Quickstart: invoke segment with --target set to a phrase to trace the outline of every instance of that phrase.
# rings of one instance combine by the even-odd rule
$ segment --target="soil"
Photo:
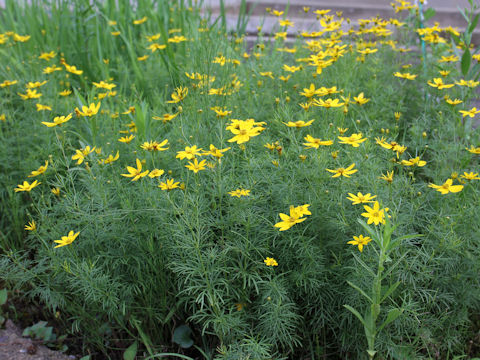
[[[73,360],[77,358],[74,356],[69,356],[62,353],[51,350],[44,346],[38,341],[28,338],[22,337],[22,331],[11,320],[7,320],[5,324],[5,329],[0,331],[0,360]]]

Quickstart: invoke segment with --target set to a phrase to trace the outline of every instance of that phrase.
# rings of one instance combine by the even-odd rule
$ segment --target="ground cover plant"
[[[82,354],[97,358],[110,358],[142,356],[153,358],[170,352],[181,358],[230,359],[429,359],[463,359],[479,353],[479,174],[480,139],[474,123],[478,110],[473,106],[480,56],[470,42],[472,32],[426,25],[419,21],[420,8],[404,1],[393,3],[392,19],[365,19],[357,26],[330,10],[304,8],[304,12],[319,20],[316,28],[301,32],[294,42],[287,42],[287,29],[294,26],[286,11],[269,10],[278,17],[278,30],[271,40],[260,34],[253,45],[247,43],[240,28],[233,35],[213,19],[205,19],[194,2],[139,0],[136,7],[113,1],[9,2],[0,15],[0,115],[1,247],[0,270],[5,284],[49,309],[72,338],[80,339]],[[472,31],[478,19],[466,12]]]

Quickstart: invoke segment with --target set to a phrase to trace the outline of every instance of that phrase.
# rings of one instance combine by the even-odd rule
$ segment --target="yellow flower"
[[[143,55],[145,56],[137,57],[137,61],[144,61],[148,59],[149,55]]]
[[[152,51],[152,53],[156,51],[157,50],[162,50],[166,48],[166,45],[164,44],[152,43],[151,45],[146,48]]]
[[[353,146],[354,147],[359,147],[359,144],[367,140],[367,138],[362,138],[362,133],[354,133],[348,137],[344,137],[338,136],[338,139],[342,140],[339,142],[342,144],[348,144]]]
[[[118,139],[119,142],[128,143],[130,143],[135,137],[135,135],[131,135],[123,137],[122,137]]]
[[[273,258],[267,257],[264,261],[264,262],[266,265],[267,266],[272,266],[270,267],[278,266],[278,265],[277,261]]]
[[[11,81],[7,80],[4,80],[1,84],[0,82],[0,87],[3,88],[9,86],[11,86],[19,82],[16,80]]]
[[[61,195],[60,194],[60,188],[56,187],[55,187],[51,189],[52,194],[56,195],[57,196]]]
[[[184,151],[181,151],[177,152],[176,158],[178,158],[181,160],[185,159],[191,160],[195,158],[196,156],[200,156],[204,155],[202,153],[203,149],[202,148],[198,148],[196,147],[198,146],[194,145],[191,147],[187,146]]]
[[[464,172],[463,176],[462,174],[461,177],[467,180],[480,180],[479,174],[478,173],[470,172],[471,173]]]
[[[183,100],[187,96],[188,92],[188,88],[184,87],[177,87],[173,93],[171,95],[172,100],[166,102],[169,103],[177,103]]]
[[[242,144],[249,141],[251,137],[259,135],[264,129],[263,127],[258,127],[254,126],[255,122],[251,119],[253,121],[246,120],[244,121],[240,120],[232,121],[231,125],[227,126],[227,130],[231,131],[235,136],[227,141],[229,142],[235,142],[238,144]]]
[[[441,185],[437,185],[433,184],[434,183],[429,184],[429,187],[433,188],[440,192],[442,194],[447,194],[450,192],[455,193],[459,192],[463,189],[463,185],[452,185],[453,181],[452,179],[447,179],[445,183]]]
[[[49,52],[45,52],[38,56],[39,59],[43,59],[47,61],[49,61],[55,57],[56,55],[57,54],[53,51]]]
[[[111,83],[107,83],[103,81],[98,82],[100,83],[94,82],[91,83],[97,88],[102,88],[107,90],[111,90],[116,87],[116,84]]]
[[[62,116],[56,117],[54,118],[53,122],[43,122],[41,123],[47,126],[47,127],[51,127],[60,126],[65,123],[69,121],[72,117],[72,113],[70,113],[70,114],[66,116]]]
[[[466,148],[466,150],[474,154],[480,154],[480,146],[478,147],[474,147],[472,144],[470,148]]]
[[[360,105],[362,105],[371,100],[366,98],[365,99],[363,91],[356,97],[354,97],[355,102]]]
[[[384,224],[385,222],[385,218],[384,220],[385,215],[384,213],[385,209],[380,209],[378,201],[375,201],[372,209],[369,205],[364,205],[364,210],[365,208],[366,212],[361,214],[362,216],[367,218],[367,224],[372,224],[373,222],[376,226],[380,223]]]
[[[36,222],[34,220],[30,221],[27,225],[25,225],[24,229],[28,231],[35,231],[37,229]]]
[[[67,97],[65,96],[67,96],[73,93],[72,92],[72,91],[68,89],[67,89],[63,90],[63,91],[59,93],[59,95]]]
[[[402,165],[409,166],[415,166],[422,167],[426,165],[426,161],[422,160],[420,160],[420,157],[416,157],[408,160],[402,160],[401,163]]]
[[[229,195],[233,197],[237,197],[240,198],[242,196],[249,196],[250,194],[250,190],[244,189],[236,189],[236,190],[228,192]]]
[[[45,165],[41,166],[36,170],[32,171],[31,174],[27,177],[34,177],[44,173],[47,170],[48,166],[48,161],[45,161]]]
[[[146,176],[149,172],[148,170],[142,172],[142,166],[141,162],[137,157],[136,162],[137,168],[131,167],[132,166],[127,166],[127,170],[130,174],[121,174],[121,176],[128,177],[132,177],[132,181],[136,181],[141,178]]]
[[[461,103],[463,103],[463,101],[459,99],[457,99],[453,100],[447,97],[445,100],[447,103],[453,106],[455,106]]]
[[[37,90],[26,89],[26,94],[17,93],[23,100],[27,100],[41,97],[42,95],[41,93],[37,93]]]
[[[289,215],[282,213],[278,214],[282,221],[275,224],[274,226],[279,228],[279,231],[284,231],[289,229],[296,224],[302,222],[307,219],[302,217],[305,215],[311,215],[311,212],[308,210],[309,204],[303,205],[298,207],[290,206]]]
[[[358,246],[358,250],[361,252],[363,252],[363,247],[369,243],[372,240],[369,236],[365,237],[362,235],[357,236],[353,236],[354,240],[347,242],[347,244],[356,245]]]
[[[87,146],[83,149],[78,150],[74,150],[77,152],[73,155],[72,156],[72,160],[77,160],[77,163],[75,164],[79,165],[82,164],[86,156],[87,156],[95,150],[95,147],[91,148],[89,147],[91,146]]]
[[[344,168],[343,167],[332,170],[330,169],[326,169],[326,171],[335,174],[331,177],[334,178],[342,176],[346,177],[350,177],[350,175],[357,172],[358,170],[352,168],[356,165],[354,163],[349,166],[350,167]]]
[[[84,72],[81,70],[79,70],[75,67],[77,66],[71,66],[65,63],[63,63],[63,64],[68,72],[78,75],[80,75]]]
[[[170,121],[177,116],[180,113],[172,114],[167,113],[162,116],[153,116],[152,118],[155,120],[162,120],[162,121],[164,124],[169,121]]]
[[[168,43],[178,43],[182,42],[187,41],[187,38],[185,36],[181,35],[182,36],[176,35],[167,39]]]
[[[22,182],[24,183],[22,184],[17,185],[17,188],[14,189],[15,192],[20,192],[25,191],[30,192],[33,188],[37,186],[41,183],[36,180],[30,184],[26,181]]]
[[[362,193],[358,192],[357,195],[351,194],[353,193],[348,193],[349,197],[346,198],[351,201],[352,201],[352,205],[355,205],[365,203],[372,203],[373,201],[372,199],[376,198],[376,195],[373,195],[373,196],[369,193],[368,193],[364,195]]]
[[[62,235],[61,240],[54,240],[55,243],[58,243],[58,245],[54,247],[56,248],[68,245],[72,243],[78,236],[80,232],[74,233],[74,231],[70,231],[67,236],[63,236]]]
[[[444,84],[442,78],[435,78],[434,77],[433,82],[429,81],[426,83],[431,86],[439,89],[440,90],[453,87],[455,85],[453,84]]]
[[[199,163],[196,157],[195,159],[194,157],[193,162],[189,162],[187,163],[189,164],[184,166],[195,173],[199,173],[198,172],[205,169],[206,164],[206,160],[203,160]]]
[[[89,117],[97,114],[99,110],[101,104],[99,101],[97,105],[95,105],[95,103],[93,103],[88,106],[82,106],[82,111],[81,111],[77,108],[75,108],[76,115],[87,116]]]
[[[403,73],[397,72],[393,74],[395,75],[393,76],[397,77],[402,78],[409,80],[413,80],[419,75],[416,75],[408,73]]]
[[[323,140],[316,138],[314,138],[310,135],[308,135],[303,139],[307,142],[302,144],[305,146],[306,146],[307,149],[314,148],[318,149],[320,145],[321,146],[329,146],[333,144],[333,141],[331,140]]]
[[[329,108],[336,107],[340,107],[344,105],[344,103],[340,103],[339,100],[340,99],[331,99],[329,98],[325,100],[320,99],[316,99],[313,101],[313,105],[321,107]]]
[[[476,106],[471,109],[466,111],[462,110],[459,110],[459,111],[462,115],[464,117],[468,116],[472,118],[477,114],[480,113],[480,110],[477,110]]]
[[[174,179],[167,179],[166,182],[161,182],[159,186],[158,187],[165,191],[165,190],[168,191],[176,188],[180,188],[179,184],[181,183],[177,182],[174,182]]]
[[[154,169],[147,175],[151,178],[154,178],[162,176],[165,172],[164,170],[160,169]]]
[[[113,162],[119,159],[119,154],[118,150],[116,154],[114,157],[111,153],[106,159],[102,160],[99,160],[100,165],[101,164],[106,164],[113,163]]]
[[[300,95],[310,98],[316,95],[322,96],[325,95],[324,91],[322,88],[316,89],[314,84],[312,83],[311,83],[309,88],[304,88],[302,93],[301,91],[300,94]]]
[[[218,149],[212,144],[210,144],[208,152],[204,152],[203,156],[204,155],[210,155],[218,159],[219,159],[224,156],[223,153],[231,149],[232,148],[228,147],[223,149]]]
[[[140,19],[136,20],[133,21],[134,26],[135,25],[139,25],[144,23],[149,19],[146,16]]]
[[[387,175],[382,174],[379,178],[380,179],[387,181],[388,183],[392,183],[393,181],[393,179],[394,171],[387,171]]]
[[[50,106],[46,105],[44,105],[37,103],[36,105],[37,111],[50,111],[53,109]]]
[[[284,124],[289,127],[301,128],[304,127],[310,126],[314,121],[315,120],[311,120],[307,122],[300,120],[299,120],[295,122],[289,121],[288,123],[282,122]]]

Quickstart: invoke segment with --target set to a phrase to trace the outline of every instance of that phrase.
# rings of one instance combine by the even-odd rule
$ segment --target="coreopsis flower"
[[[72,95],[72,91],[68,89],[66,89],[64,90],[58,94],[65,97],[70,95],[71,93]]]
[[[309,126],[315,121],[313,120],[307,121],[307,122],[300,120],[299,120],[295,122],[289,121],[288,123],[282,122],[284,124],[289,127],[290,127],[300,128]]]
[[[274,226],[279,228],[279,231],[285,231],[289,229],[296,224],[302,222],[307,219],[302,216],[307,215],[311,215],[311,212],[308,210],[309,204],[303,205],[298,207],[290,206],[289,215],[282,213],[278,214],[282,221],[275,224]]]
[[[380,209],[380,205],[379,205],[378,201],[375,201],[373,207],[373,208],[367,205],[364,205],[365,212],[361,214],[364,217],[368,219],[366,224],[370,224],[374,223],[376,225],[385,223],[385,213],[384,213],[386,209]]]
[[[15,84],[19,82],[16,80],[11,81],[9,80],[4,80],[1,84],[0,82],[0,87],[3,88],[14,85]]]
[[[361,143],[367,140],[367,138],[363,138],[362,135],[363,137],[362,133],[354,133],[349,136],[350,137],[346,137],[338,136],[338,139],[342,140],[339,142],[342,144],[348,144],[354,147],[359,147],[360,143]]]
[[[38,56],[39,59],[43,59],[44,60],[49,61],[55,57],[56,55],[57,54],[53,51],[49,52],[45,52]]]
[[[60,197],[60,188],[56,187],[55,187],[51,189],[52,194],[53,194],[58,197],[59,195]]]
[[[99,163],[104,165],[112,163],[119,159],[119,153],[118,150],[115,156],[113,156],[113,154],[111,154],[105,159],[99,160]]]
[[[464,174],[460,177],[466,180],[480,180],[479,174],[478,173],[470,172],[471,173],[464,172]]]
[[[55,65],[50,66],[52,67],[48,67],[48,66],[44,68],[42,72],[45,74],[50,74],[56,71],[61,71],[62,69],[62,68]]]
[[[204,154],[202,153],[203,149],[202,148],[198,148],[196,147],[198,146],[194,145],[191,147],[187,146],[186,148],[185,146],[185,150],[177,152],[176,158],[178,158],[181,160],[185,159],[191,160],[193,159],[197,156],[201,156]]]
[[[45,173],[48,167],[48,161],[45,161],[45,164],[41,166],[36,170],[32,171],[31,174],[27,177],[34,177],[42,174]]]
[[[208,152],[204,152],[203,156],[204,155],[209,155],[219,159],[224,156],[223,153],[231,149],[232,148],[228,147],[223,149],[218,149],[212,144],[210,144]]]
[[[420,157],[416,157],[408,160],[402,160],[401,163],[402,165],[409,166],[415,166],[422,167],[426,165],[426,161],[422,160],[420,160]]]
[[[17,93],[23,100],[27,100],[32,99],[39,98],[43,95],[41,93],[37,93],[37,90],[26,89],[26,94]]]
[[[142,18],[137,20],[133,20],[133,24],[135,25],[139,25],[144,23],[149,19],[145,16]]]
[[[318,149],[321,146],[329,146],[333,144],[333,141],[331,140],[323,140],[316,138],[314,138],[310,135],[308,135],[303,139],[307,142],[302,144],[305,146],[306,146],[307,149],[314,148]]]
[[[294,26],[294,22],[291,21],[287,19],[281,19],[283,20],[279,20],[279,22],[280,26],[285,27],[292,27]]]
[[[169,103],[177,103],[183,100],[187,96],[188,92],[188,88],[186,87],[177,87],[173,93],[171,95],[172,100],[166,102]]]
[[[357,169],[353,169],[355,165],[354,163],[352,164],[346,168],[341,167],[333,170],[330,169],[326,169],[327,172],[333,173],[332,178],[340,177],[341,176],[348,177],[358,171]]]
[[[459,104],[463,103],[463,101],[459,99],[457,99],[453,100],[447,97],[445,100],[447,103],[453,106],[455,106]]]
[[[28,41],[31,37],[30,35],[26,35],[24,36],[14,33],[13,36],[13,40],[16,42],[24,42]]]
[[[211,107],[211,110],[213,110],[218,118],[222,118],[232,114],[232,111],[220,108],[221,107],[216,106],[215,107]]]
[[[356,245],[358,246],[358,250],[361,252],[363,252],[363,247],[369,243],[372,239],[369,237],[367,236],[365,237],[362,235],[357,236],[353,236],[353,238],[354,240],[346,242],[348,243],[346,244]]]
[[[442,78],[434,78],[433,81],[429,81],[426,83],[432,87],[438,88],[440,90],[450,88],[454,86],[454,84],[446,84],[444,83]]]
[[[116,84],[111,83],[107,83],[102,80],[98,83],[96,82],[92,82],[92,83],[96,88],[100,88],[108,90],[111,90],[116,87]]]
[[[132,135],[127,136],[119,138],[118,141],[123,143],[127,143],[127,144],[131,142],[135,137],[136,136],[132,134]]]
[[[86,117],[86,116],[90,117],[97,114],[101,105],[101,104],[99,101],[97,105],[95,105],[95,103],[93,103],[88,106],[82,106],[82,111],[81,111],[77,108],[75,108],[75,113],[76,111],[77,116],[82,116]]]
[[[331,108],[340,107],[344,105],[344,103],[341,103],[339,99],[333,99],[329,98],[325,100],[321,99],[316,99],[313,101],[313,105],[316,106],[328,108]]]
[[[283,66],[283,70],[287,71],[288,72],[294,73],[302,69],[301,68],[300,66],[289,66],[285,64]],[[287,77],[285,81],[285,77],[281,76],[279,79],[286,82],[288,79]]]
[[[356,97],[354,97],[355,103],[359,105],[362,105],[370,101],[370,99],[365,98],[363,92],[362,92]],[[347,103],[347,101],[344,102]]]
[[[72,243],[78,236],[80,232],[74,233],[73,229],[72,231],[69,232],[67,236],[63,236],[62,235],[61,240],[54,240],[55,243],[58,243],[58,245],[54,247],[56,248],[68,245]]]
[[[29,224],[25,225],[24,229],[27,231],[35,231],[37,229],[36,222],[33,220],[29,222],[27,223]]]
[[[368,193],[364,195],[362,193],[358,192],[357,195],[351,194],[353,193],[348,193],[349,197],[346,198],[351,201],[352,201],[352,205],[355,205],[365,203],[372,203],[373,201],[372,199],[376,198],[376,195],[373,195],[373,196],[369,193]]]
[[[452,185],[453,181],[453,180],[449,178],[449,179],[445,180],[447,181],[441,185],[436,185],[432,183],[428,186],[438,191],[442,194],[447,194],[451,192],[454,193],[460,192],[463,188],[465,186],[461,185]]]
[[[466,150],[474,154],[480,154],[480,146],[478,147],[474,147],[472,144],[470,148],[466,148]]]
[[[379,178],[380,179],[387,181],[388,183],[392,183],[393,182],[393,178],[394,172],[392,171],[387,171],[387,175],[382,174]]]
[[[37,103],[36,105],[37,111],[50,111],[53,109],[50,106],[46,105],[44,105]]]
[[[26,181],[22,182],[24,183],[22,184],[17,185],[17,188],[14,189],[15,192],[22,192],[24,191],[29,192],[35,187],[42,183],[40,182],[39,182],[36,180],[31,183],[31,184]]]
[[[45,81],[41,82],[29,82],[26,84],[26,88],[28,89],[32,89],[40,87],[47,83],[46,79]]]
[[[205,170],[206,164],[206,160],[202,160],[201,162],[198,162],[197,158],[194,158],[193,161],[189,161],[187,165],[184,166],[195,173],[197,173],[202,170]]]
[[[137,158],[136,160],[136,164],[137,168],[131,167],[132,166],[127,166],[127,171],[130,173],[126,174],[119,174],[122,176],[126,177],[130,177],[133,179],[130,181],[136,181],[141,178],[146,176],[149,172],[148,170],[142,172],[142,165],[141,161]]]
[[[278,265],[277,261],[273,258],[267,257],[264,261],[264,262],[266,266],[275,267],[273,266],[278,266]]]
[[[69,121],[72,117],[72,113],[68,114],[70,115],[64,116],[59,116],[54,118],[53,122],[42,122],[45,126],[50,127],[60,126],[65,123]]]
[[[231,124],[230,124],[225,128],[232,132],[235,136],[227,141],[230,142],[235,142],[238,144],[242,144],[249,141],[251,137],[259,135],[259,133],[265,129],[261,126],[255,126],[262,123],[257,123],[252,119],[248,119],[244,121],[242,120],[232,120]]]
[[[76,68],[77,67],[73,65],[71,66],[69,65],[64,62],[63,64],[68,72],[72,73],[76,75],[80,75],[83,74],[83,70],[80,70]]]
[[[74,150],[77,152],[73,155],[72,156],[72,160],[77,160],[77,163],[75,164],[79,165],[82,164],[84,160],[86,157],[87,156],[95,150],[95,147],[91,148],[89,147],[91,146],[87,146],[83,149],[78,150]]]
[[[137,57],[137,61],[144,61],[148,59],[149,55],[142,55],[144,56]]]
[[[250,195],[250,190],[244,189],[236,189],[236,190],[228,192],[229,195],[233,197],[237,197],[240,198],[241,196],[245,196],[245,197]]]
[[[404,73],[396,72],[395,71],[394,76],[397,77],[409,80],[414,80],[418,75],[408,73]]]
[[[165,123],[170,121],[177,116],[180,113],[172,114],[167,113],[161,116],[153,116],[152,118],[155,120],[162,120],[163,123],[165,124]]]
[[[166,182],[161,182],[159,186],[158,187],[165,191],[174,190],[172,189],[180,188],[180,184],[179,182],[175,182],[174,179],[167,179]]]
[[[310,98],[316,95],[320,95],[320,96],[324,94],[323,90],[320,88],[321,89],[316,89],[314,84],[312,83],[311,83],[309,88],[304,88],[302,93],[301,91],[300,94],[300,95]]]
[[[141,146],[142,149],[149,151],[165,151],[169,149],[169,146],[165,147],[168,143],[168,139],[165,139],[165,140],[160,143],[159,143],[156,141],[144,142]]]
[[[477,114],[480,113],[480,110],[476,110],[478,109],[475,107],[472,108],[472,109],[464,111],[465,110],[459,110],[459,111],[462,115],[462,117],[464,117],[468,116],[472,118]]]
[[[181,35],[175,35],[175,36],[168,38],[167,42],[170,43],[178,43],[182,42],[187,41],[187,38],[185,36]]]
[[[162,176],[165,172],[163,169],[154,169],[147,175],[151,178],[154,178]]]

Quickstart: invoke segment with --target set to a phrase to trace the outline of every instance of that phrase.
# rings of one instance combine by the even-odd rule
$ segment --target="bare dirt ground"
[[[42,345],[37,341],[27,338],[21,336],[22,332],[11,320],[7,320],[5,324],[5,329],[0,331],[0,360],[72,360],[77,358],[74,356],[69,356],[62,353],[53,351]]]

